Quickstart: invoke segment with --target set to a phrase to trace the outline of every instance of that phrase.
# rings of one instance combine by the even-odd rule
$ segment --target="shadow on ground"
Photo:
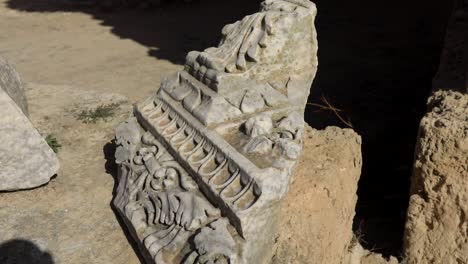
[[[53,264],[55,263],[51,254],[43,251],[37,246],[33,242],[25,240],[17,239],[13,240],[10,240],[0,244],[0,263],[5,264]]]
[[[425,111],[425,103],[430,91],[432,78],[438,65],[445,27],[451,7],[452,1],[419,0],[411,1],[398,0],[385,2],[369,0],[360,1],[316,0],[319,12],[317,23],[319,42],[319,71],[311,91],[309,102],[322,103],[320,99],[323,94],[331,104],[342,110],[341,114],[363,138],[363,170],[358,193],[359,197],[355,220],[355,232],[359,234],[365,247],[384,254],[399,255],[401,248],[413,158],[413,154],[419,122]],[[146,11],[136,9],[102,12],[90,7],[78,8],[65,5],[61,1],[45,0],[8,0],[9,8],[30,12],[50,12],[63,11],[88,13],[104,25],[111,27],[114,34],[124,39],[130,39],[148,47],[148,55],[183,65],[186,53],[191,50],[200,50],[218,43],[222,26],[258,10],[259,0],[202,0],[189,6],[175,2],[162,8]],[[323,128],[330,125],[348,127],[331,112],[310,106],[307,110],[306,119],[314,128]]]
[[[115,139],[114,139],[104,145],[103,150],[104,157],[106,161],[105,166],[104,164],[106,173],[111,175],[114,179],[115,183],[117,183],[118,178],[118,168],[116,163],[115,162],[115,156],[116,146]],[[113,190],[113,194],[115,194],[117,186],[118,185],[115,185]]]
[[[113,177],[114,181],[114,185],[112,194],[115,196],[119,183],[118,174],[118,169],[115,158],[116,144],[115,140],[112,140],[104,145],[103,150],[104,157],[106,161],[104,166],[107,173]],[[141,263],[146,263],[144,257],[138,247],[137,242],[133,238],[128,228],[120,214],[117,209],[114,205],[112,200],[110,206],[118,222],[126,237],[128,242],[131,246],[136,255]]]
[[[260,2],[259,0],[238,0],[234,1],[224,0],[202,0],[189,4],[185,4],[180,1],[173,1],[162,6],[163,7],[144,10],[135,8],[125,10],[101,11],[95,6],[76,6],[67,4],[62,0],[8,0],[8,7],[12,9],[29,12],[81,12],[89,14],[95,19],[101,21],[101,25],[111,27],[113,33],[123,39],[130,39],[148,47],[148,55],[160,59],[164,59],[179,64],[183,64],[187,53],[192,50],[202,50],[208,47],[217,45],[220,39],[222,27],[258,10]]]

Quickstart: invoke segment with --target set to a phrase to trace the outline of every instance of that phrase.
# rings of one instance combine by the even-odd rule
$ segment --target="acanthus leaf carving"
[[[265,0],[260,11],[223,28],[223,38],[218,47],[209,48],[202,52],[189,52],[185,69],[164,80],[159,90],[152,96],[134,107],[133,115],[116,130],[116,161],[119,167],[119,182],[114,203],[141,249],[148,263],[164,264],[169,263],[202,264],[209,263],[243,264],[252,263],[268,263],[276,231],[277,207],[288,189],[289,179],[302,149],[303,119],[302,113],[317,66],[316,50],[316,35],[313,23],[316,12],[315,5],[307,0]]]

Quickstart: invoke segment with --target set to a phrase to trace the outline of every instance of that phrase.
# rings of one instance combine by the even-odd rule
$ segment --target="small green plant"
[[[54,135],[50,134],[48,135],[47,135],[45,139],[50,148],[56,153],[58,153],[59,150],[62,146],[58,141],[56,137]]]
[[[83,110],[77,115],[77,119],[82,121],[82,122],[87,124],[92,123],[94,124],[99,120],[107,121],[115,115],[115,111],[119,108],[120,103],[112,103],[105,105],[101,105],[94,109]]]

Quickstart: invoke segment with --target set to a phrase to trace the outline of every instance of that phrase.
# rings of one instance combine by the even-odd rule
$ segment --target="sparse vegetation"
[[[48,135],[47,135],[45,139],[50,148],[56,153],[58,153],[59,150],[62,146],[58,141],[56,137],[54,135],[50,134]]]
[[[119,108],[120,104],[118,103],[112,103],[105,105],[101,105],[97,107],[94,109],[83,110],[77,115],[77,119],[87,124],[93,123],[94,124],[98,121],[100,120],[107,121],[112,118],[115,114],[115,111]]]

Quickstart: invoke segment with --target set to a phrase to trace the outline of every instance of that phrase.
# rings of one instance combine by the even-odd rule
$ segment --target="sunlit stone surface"
[[[156,94],[134,107],[133,116],[117,128],[116,140],[117,144],[116,161],[119,166],[119,184],[114,202],[140,248],[148,263],[267,263],[271,258],[271,252],[277,229],[279,202],[287,192],[292,172],[301,153],[304,125],[303,114],[309,91],[317,69],[317,43],[314,22],[316,11],[314,3],[304,0],[270,0],[262,3],[261,11],[222,28],[223,37],[218,47],[209,48],[202,52],[191,51],[187,56],[185,69],[164,80]]]

